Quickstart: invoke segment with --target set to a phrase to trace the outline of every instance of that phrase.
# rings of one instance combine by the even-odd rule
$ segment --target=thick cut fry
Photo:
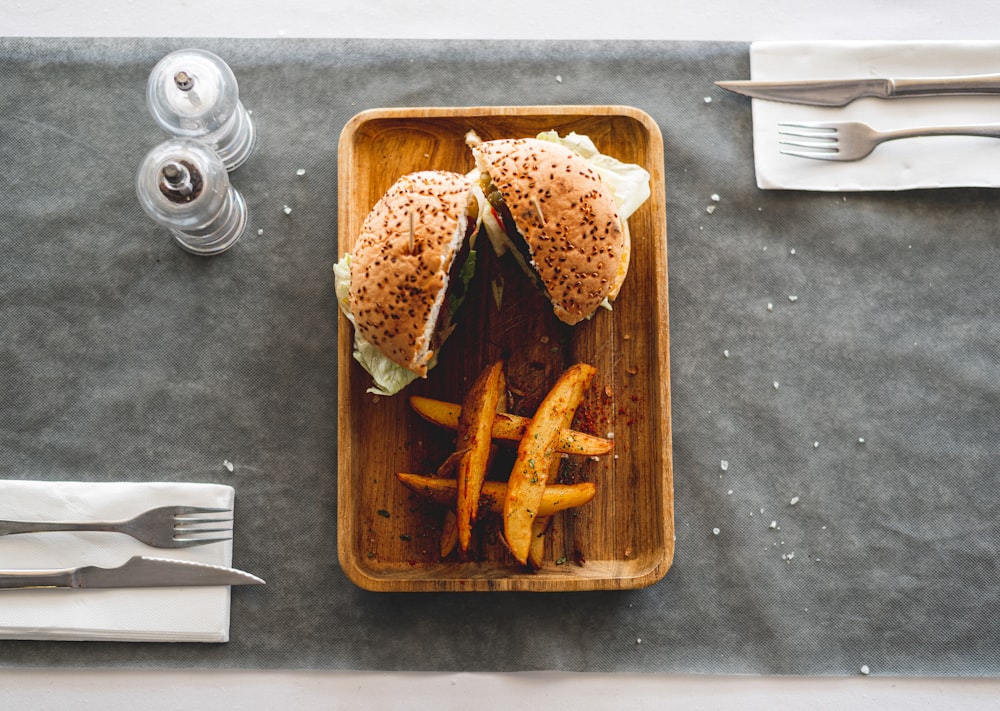
[[[547,481],[558,456],[555,446],[561,430],[570,422],[583,397],[584,391],[591,381],[596,371],[590,364],[578,363],[567,369],[542,401],[527,427],[518,449],[518,453],[509,479],[503,514],[504,538],[514,557],[522,564],[526,564],[532,537],[532,526],[545,491]]]
[[[549,516],[559,511],[584,505],[593,499],[596,493],[596,485],[590,481],[576,484],[550,484],[546,486],[538,510],[538,516]],[[398,480],[411,490],[445,506],[453,506],[456,500],[457,480],[447,479],[408,473],[397,473]],[[486,481],[483,486],[480,501],[480,506],[495,513],[502,513],[507,487],[504,482]]]
[[[435,475],[441,478],[450,479],[454,478],[459,464],[467,451],[463,449],[450,454],[445,461],[438,468]]]
[[[539,514],[535,519],[532,525],[532,537],[528,555],[528,561],[531,566],[536,569],[543,567],[544,561],[544,548],[545,536],[551,522],[551,516]]]
[[[544,564],[544,558],[545,538],[551,523],[551,516],[537,515],[532,523],[531,536],[531,541],[528,552],[528,563],[535,569],[540,569]],[[576,411],[576,406],[567,409],[558,420],[558,426],[564,431],[569,428]],[[549,471],[549,479],[554,479],[558,474],[560,463],[559,458],[553,458]]]
[[[457,517],[454,508],[445,511],[442,523],[442,530],[440,538],[440,558],[445,558],[450,555],[457,545],[458,539]],[[436,473],[437,477],[453,478],[458,465],[465,453],[465,449],[453,453],[441,464]]]
[[[463,403],[457,426],[457,449],[466,451],[458,465],[457,480],[457,523],[459,548],[463,554],[468,551],[472,538],[472,531],[477,515],[481,489],[485,479],[492,441],[492,430],[501,395],[506,386],[502,361],[497,361],[483,371],[473,384]]]
[[[460,462],[462,458],[468,450],[460,450],[450,454],[446,460],[439,466],[435,473],[435,476],[447,479],[454,479]],[[487,462],[486,471],[491,471],[494,462],[495,446],[490,451],[490,455]]]
[[[560,433],[557,443],[557,452],[587,456],[598,456],[610,453],[615,445],[612,440],[565,428]],[[444,428],[456,429],[462,408],[459,404],[418,396],[410,396],[410,403],[415,412],[427,421]],[[498,413],[494,421],[492,435],[493,439],[520,442],[531,419],[508,413]]]
[[[445,513],[442,524],[442,530],[440,538],[440,558],[447,558],[455,548],[458,542],[458,536],[457,521],[455,512],[449,509]]]

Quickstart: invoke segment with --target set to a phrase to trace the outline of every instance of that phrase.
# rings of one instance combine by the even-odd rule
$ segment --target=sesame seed
[[[729,462],[726,460],[721,460],[720,463],[720,467],[722,471],[728,471],[729,466]]]
[[[796,496],[790,499],[790,505],[795,505],[799,502],[800,498],[801,497]]]

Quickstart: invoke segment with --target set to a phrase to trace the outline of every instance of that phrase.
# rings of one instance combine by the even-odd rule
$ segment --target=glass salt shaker
[[[248,112],[240,100],[238,83],[231,69],[220,57],[208,51],[199,49],[182,49],[169,54],[159,61],[148,77],[146,99],[150,112],[159,125],[173,136],[192,138],[212,146],[219,154],[227,170],[233,170],[246,161],[253,151],[255,142],[255,128]]]
[[[181,247],[192,253],[205,256],[218,254],[230,248],[241,236],[247,224],[247,209],[243,196],[232,187],[226,168],[219,155],[207,145],[193,139],[175,138],[164,142],[152,149],[143,160],[136,176],[136,192],[141,207],[156,222],[168,228]]]

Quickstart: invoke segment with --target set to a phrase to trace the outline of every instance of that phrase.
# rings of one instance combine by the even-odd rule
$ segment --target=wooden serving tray
[[[339,140],[339,254],[351,251],[364,218],[381,195],[401,174],[429,168],[467,173],[475,167],[464,137],[472,129],[484,140],[533,136],[547,129],[589,135],[603,153],[644,166],[651,174],[652,196],[629,221],[633,249],[629,274],[612,312],[602,309],[590,320],[571,328],[556,320],[547,302],[508,257],[496,258],[484,237],[477,244],[477,273],[461,315],[460,326],[441,350],[438,366],[393,398],[366,393],[371,378],[352,358],[353,329],[342,313],[339,318],[338,364],[338,550],[342,568],[354,583],[372,591],[560,591],[639,588],[661,579],[672,563],[674,544],[670,407],[666,225],[662,135],[652,118],[636,108],[614,106],[543,106],[535,107],[421,108],[374,109],[358,114],[345,127]],[[556,515],[546,543],[546,565],[535,572],[519,567],[500,541],[498,521],[486,517],[478,529],[474,560],[440,559],[438,545],[442,512],[399,484],[395,472],[431,474],[453,449],[454,434],[431,426],[411,411],[407,396],[414,394],[461,402],[471,381],[487,364],[503,357],[516,413],[529,416],[566,366],[582,360],[597,367],[597,377],[577,415],[575,428],[615,438],[614,454],[595,460],[571,457],[563,464],[563,478],[596,482],[598,495],[588,505]],[[499,309],[493,285],[503,283]],[[507,447],[497,460],[514,456]]]

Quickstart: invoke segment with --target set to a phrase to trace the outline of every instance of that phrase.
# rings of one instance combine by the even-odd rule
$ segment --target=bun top
[[[352,252],[350,290],[350,304],[356,327],[365,340],[377,347],[392,361],[424,377],[434,353],[432,340],[439,315],[445,300],[452,263],[466,236],[468,203],[472,184],[464,175],[444,171],[423,171],[401,176],[375,205],[365,220]]]
[[[590,315],[620,284],[620,267],[627,256],[626,240],[613,196],[596,172],[582,156],[559,144],[538,139],[524,138],[483,142],[473,148],[480,170],[489,174],[494,187],[498,190],[527,246],[532,265],[540,277],[558,318],[571,325]]]

